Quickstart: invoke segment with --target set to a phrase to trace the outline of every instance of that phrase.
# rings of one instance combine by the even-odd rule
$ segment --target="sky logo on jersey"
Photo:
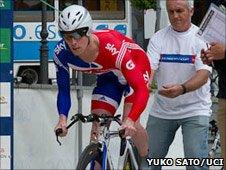
[[[143,75],[145,82],[149,82],[150,78],[148,71],[145,71],[145,73]]]
[[[115,46],[114,48],[114,44],[106,43],[108,44],[104,47],[112,53],[112,55],[118,54],[120,52],[118,51],[117,50]]]
[[[197,56],[193,55],[189,55],[173,54],[161,54],[160,62],[175,63],[187,63],[194,64],[195,60],[195,57]]]
[[[62,43],[57,44],[57,45],[54,50],[55,54],[57,54],[58,55],[62,49],[66,49],[66,45],[64,41],[60,42]]]
[[[3,63],[10,62],[10,29],[0,29],[0,63]]]

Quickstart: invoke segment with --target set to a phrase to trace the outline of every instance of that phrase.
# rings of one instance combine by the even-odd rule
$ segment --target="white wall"
[[[27,89],[15,89],[14,92],[15,96],[14,101],[14,105],[15,109],[14,114],[14,168],[17,169],[70,169],[75,167],[75,161],[77,161],[77,157],[74,156],[77,154],[76,147],[76,142],[75,127],[71,128],[69,135],[65,138],[61,140],[62,142],[62,146],[59,146],[56,140],[54,133],[54,128],[58,120],[56,106],[56,90],[49,90]],[[76,106],[77,104],[75,99],[76,97],[75,92],[72,92],[72,98],[73,102],[72,111],[76,112]]]
[[[14,169],[72,169],[76,167],[78,156],[78,140],[78,133],[76,133],[77,127],[76,125],[70,128],[68,136],[61,139],[63,145],[59,146],[54,135],[54,128],[58,120],[56,105],[56,95],[57,93],[55,89],[31,89],[14,89]],[[183,157],[183,150],[182,146],[181,132],[176,134],[176,138],[171,147],[167,157]],[[83,97],[83,113],[89,114],[90,101],[91,97],[91,90],[84,90]],[[119,152],[119,139],[115,138],[112,142],[110,150],[113,154],[113,161],[116,165]],[[89,135],[91,124],[85,124],[82,129],[83,131],[82,139],[83,143],[82,149],[89,143]],[[146,126],[149,111],[153,101],[153,95],[151,95],[146,109],[142,115],[141,120],[142,124]],[[71,90],[72,104],[71,112],[69,117],[76,113],[77,109],[77,105],[76,90]],[[116,129],[119,127],[114,123],[111,129]],[[121,104],[117,114],[121,113],[122,109],[122,105]],[[178,167],[165,167],[168,169],[178,169]]]

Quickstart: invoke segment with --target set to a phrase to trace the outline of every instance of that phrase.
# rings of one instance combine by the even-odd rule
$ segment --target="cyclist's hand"
[[[63,137],[67,135],[68,129],[66,128],[67,126],[67,120],[66,116],[61,114],[59,117],[59,120],[54,130],[56,132],[57,129],[62,129],[63,132],[60,134],[58,135],[61,137]]]
[[[131,136],[132,137],[135,133],[136,132],[135,123],[132,119],[128,118],[126,118],[124,122],[122,124],[121,129],[125,129],[125,133],[124,136],[126,137],[127,136]]]

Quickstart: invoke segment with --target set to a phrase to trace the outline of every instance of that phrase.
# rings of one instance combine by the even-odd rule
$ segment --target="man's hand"
[[[163,89],[159,90],[158,93],[163,96],[166,97],[170,98],[174,98],[178,96],[183,94],[183,87],[181,85],[175,84],[177,85],[169,85],[163,86]]]
[[[226,45],[222,43],[219,43],[213,42],[209,44],[211,45],[208,50],[204,51],[205,50],[201,50],[201,58],[204,64],[209,64],[214,60],[220,60],[225,58],[225,55]]]
[[[131,137],[135,134],[136,130],[134,126],[135,124],[135,122],[131,119],[127,117],[123,123],[122,124],[121,129],[125,129],[125,133],[124,136],[126,137],[127,136],[131,136]]]
[[[68,131],[67,127],[66,129],[67,125],[67,119],[65,115],[61,114],[60,114],[58,123],[57,124],[54,130],[56,132],[57,129],[62,129],[63,130],[63,134],[62,132],[59,136],[62,137],[66,136]]]
[[[203,63],[209,65],[213,64],[212,63],[212,61],[208,60],[207,55],[206,57],[207,52],[207,50],[206,52],[203,48],[201,51],[201,58]]]

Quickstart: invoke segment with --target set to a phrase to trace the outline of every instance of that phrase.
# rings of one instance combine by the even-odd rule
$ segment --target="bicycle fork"
[[[118,162],[118,169],[123,169],[125,164],[126,158],[127,160],[129,155],[130,156],[131,162],[133,167],[137,170],[138,170],[138,164],[134,154],[133,149],[129,141],[130,140],[128,140],[124,138],[121,141],[120,154]]]
[[[110,155],[108,154],[108,150],[107,145],[103,140],[100,144],[99,150],[100,148],[100,153],[99,157],[101,161],[101,164],[102,170],[107,170],[107,168],[113,169],[113,164],[112,164]],[[95,168],[94,169],[95,165],[95,161],[97,160],[93,160],[91,163],[90,170],[94,170]]]

